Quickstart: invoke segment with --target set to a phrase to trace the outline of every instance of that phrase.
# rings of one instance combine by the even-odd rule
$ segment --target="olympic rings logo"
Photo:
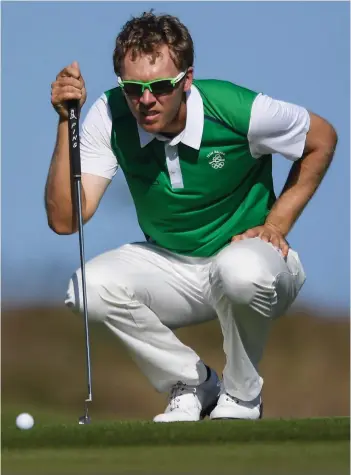
[[[208,163],[215,169],[220,169],[224,167],[225,163],[224,153],[222,152],[215,151],[206,156],[211,159],[212,160]],[[212,155],[215,154],[214,156]]]

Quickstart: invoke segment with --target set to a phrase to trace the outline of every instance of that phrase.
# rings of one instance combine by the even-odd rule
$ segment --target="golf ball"
[[[16,419],[16,424],[19,429],[24,430],[30,429],[32,428],[34,424],[34,420],[32,416],[30,414],[26,413],[22,413],[18,415]]]

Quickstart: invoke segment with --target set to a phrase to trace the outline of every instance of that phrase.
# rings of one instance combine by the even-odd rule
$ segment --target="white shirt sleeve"
[[[278,153],[290,160],[294,161],[301,158],[305,146],[306,136],[310,126],[310,117],[308,112],[304,107],[274,99],[266,95],[260,94],[255,99],[252,106],[248,135],[249,144],[251,153],[254,158],[258,158],[263,155],[268,154]]]
[[[117,158],[114,153],[111,146],[111,141],[112,121],[110,109],[104,93],[90,108],[85,119],[82,124],[80,139],[81,172],[100,176],[112,180],[117,171],[118,165]]]

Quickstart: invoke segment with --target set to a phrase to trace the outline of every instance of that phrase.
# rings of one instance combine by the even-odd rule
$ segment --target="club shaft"
[[[68,108],[69,151],[70,158],[71,174],[74,181],[75,191],[75,201],[78,223],[79,239],[82,289],[84,321],[85,331],[86,362],[86,366],[88,393],[88,397],[85,401],[85,416],[88,417],[88,413],[87,402],[92,401],[91,361],[90,354],[89,328],[88,321],[87,297],[86,288],[85,257],[84,245],[83,226],[81,172],[80,147],[79,144],[79,105],[78,100],[71,100],[67,102]]]
[[[86,401],[92,401],[91,367],[90,346],[89,331],[88,318],[87,303],[86,284],[85,261],[84,238],[83,227],[82,206],[81,177],[75,177],[76,198],[77,212],[78,223],[79,239],[81,270],[82,289],[85,335],[86,357],[87,384],[88,388],[88,397]]]

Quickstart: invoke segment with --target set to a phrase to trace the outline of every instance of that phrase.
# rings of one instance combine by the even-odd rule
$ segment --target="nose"
[[[155,102],[155,98],[153,94],[151,93],[149,89],[146,88],[140,98],[140,103],[142,103],[144,105],[148,106],[153,103]]]

